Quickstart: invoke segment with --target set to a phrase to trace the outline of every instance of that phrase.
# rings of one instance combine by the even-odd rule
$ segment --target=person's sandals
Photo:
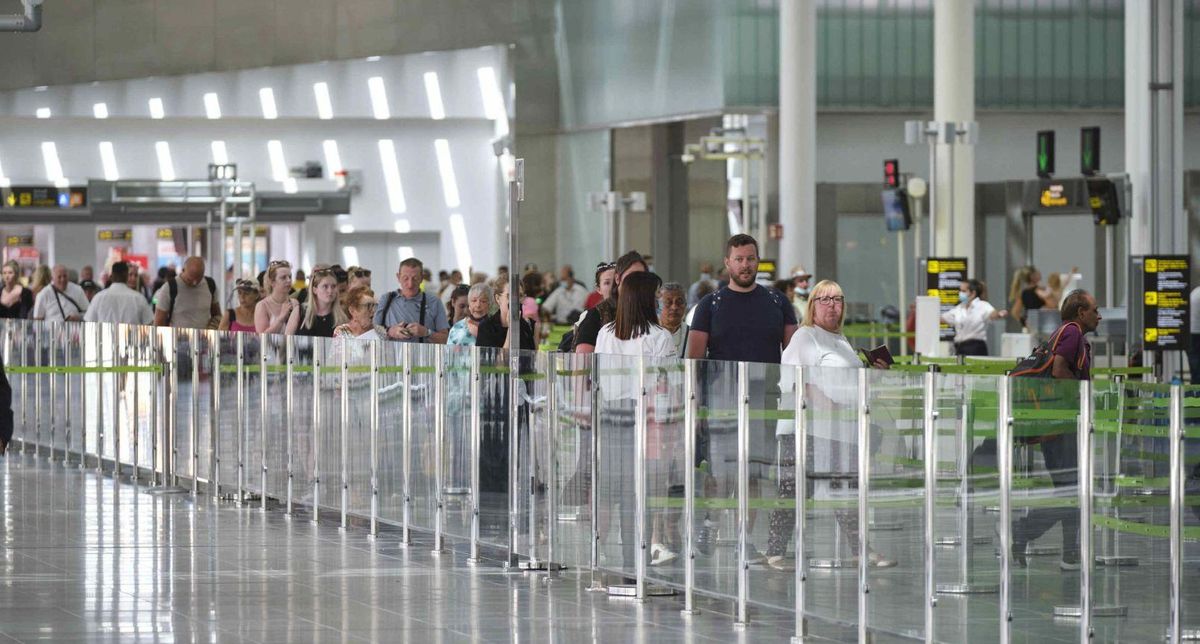
[[[795,572],[795,559],[790,559],[782,555],[777,555],[775,556],[768,556],[765,563],[770,568],[778,571],[787,572]]]
[[[880,553],[872,551],[868,555],[868,566],[874,568],[886,568],[895,567],[898,563],[895,561],[886,557]],[[856,567],[858,563],[858,557],[852,557],[851,560]]]

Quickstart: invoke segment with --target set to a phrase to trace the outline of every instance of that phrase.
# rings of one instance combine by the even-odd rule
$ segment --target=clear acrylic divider
[[[561,353],[552,355],[554,376],[552,393],[557,421],[555,429],[553,464],[555,475],[550,483],[554,486],[556,507],[551,518],[554,526],[554,549],[556,562],[573,569],[588,569],[591,565],[592,512],[590,503],[592,468],[592,367],[594,354]]]
[[[378,341],[346,339],[342,347],[346,358],[346,384],[342,393],[346,424],[342,441],[347,492],[347,514],[359,519],[369,519],[371,514],[372,489],[371,450],[371,399],[377,394],[371,387],[371,358]]]
[[[71,325],[64,338],[66,365],[71,368],[64,378],[64,390],[62,408],[65,419],[64,425],[66,436],[65,442],[69,453],[68,462],[81,464],[84,451],[82,440],[84,436],[83,429],[87,416],[83,389],[85,375],[80,369],[83,365],[82,337],[86,326],[83,322]]]
[[[479,511],[479,542],[495,548],[507,549],[509,545],[509,422],[508,351],[500,349],[480,347],[478,351],[480,366],[479,402],[480,430],[478,449]]]
[[[217,331],[214,347],[216,354],[217,366],[214,378],[214,397],[217,403],[212,414],[213,463],[215,494],[219,497],[232,497],[238,494],[238,447],[240,430],[238,411],[239,381],[239,349],[237,341],[238,333]]]
[[[193,480],[193,489],[206,489],[212,492],[213,478],[213,436],[218,420],[213,408],[216,398],[216,388],[220,374],[216,369],[219,352],[218,332],[214,330],[195,329],[196,349],[190,357],[192,364],[192,384],[195,401],[191,408],[196,420],[191,427],[189,458],[192,462]]]
[[[443,404],[441,409],[443,428],[442,472],[443,530],[446,535],[461,540],[470,539],[474,504],[471,485],[472,429],[471,381],[473,353],[470,346],[446,346],[441,349],[443,353]]]
[[[515,432],[510,429],[507,444],[510,468],[514,468],[515,488],[510,490],[509,502],[514,511],[510,519],[512,523],[513,555],[534,564],[544,563],[547,547],[545,500],[546,485],[538,465],[544,457],[548,429],[545,389],[547,354],[522,351],[518,353],[520,367],[516,385],[517,425]]]
[[[313,413],[314,477],[313,482],[314,502],[314,520],[324,516],[336,520],[340,518],[342,482],[342,453],[340,408],[342,341],[329,338],[312,338],[314,365],[319,361],[319,369],[314,366],[314,401],[317,405]]]
[[[405,513],[404,461],[403,455],[405,379],[404,344],[391,342],[382,342],[379,347],[379,399],[378,403],[380,418],[379,426],[377,471],[379,490],[379,521],[396,527],[403,524]]]
[[[65,425],[66,416],[63,393],[64,379],[59,370],[66,366],[63,348],[63,340],[67,333],[68,327],[77,323],[54,322],[48,324],[49,332],[46,343],[46,351],[48,362],[45,366],[55,368],[47,376],[47,390],[48,405],[46,409],[49,419],[48,425],[50,432],[48,443],[52,459],[65,458],[67,449]]]
[[[160,428],[160,410],[157,387],[165,363],[156,356],[157,337],[152,326],[135,325],[128,327],[133,363],[137,370],[130,375],[133,382],[133,412],[131,416],[134,422],[133,435],[137,438],[135,464],[149,476],[143,480],[149,484],[153,484],[157,472],[155,460]]]
[[[97,435],[98,454],[101,471],[115,471],[114,465],[119,461],[117,451],[120,446],[119,407],[119,383],[115,370],[120,364],[120,349],[118,344],[117,325],[105,324],[96,324],[100,365],[103,370],[100,375],[98,392],[100,430]],[[35,338],[39,337],[35,330]]]
[[[597,398],[598,420],[595,429],[598,449],[596,468],[596,488],[593,492],[593,501],[597,506],[598,569],[631,579],[636,577],[638,549],[635,535],[636,475],[637,453],[641,447],[636,442],[640,389],[641,358],[596,354],[594,358],[599,385]]]
[[[694,574],[694,592],[722,599],[737,600],[737,528],[738,436],[737,363],[702,360],[695,361],[696,393],[695,463],[685,463],[686,475],[694,477],[695,503],[691,526],[695,551]]]
[[[408,393],[412,417],[408,460],[411,507],[411,527],[424,531],[432,532],[435,527],[437,498],[436,459],[437,448],[435,430],[437,411],[434,400],[437,383],[436,365],[441,346],[410,342],[411,373]]]
[[[1078,438],[1080,387],[1079,381],[1044,378],[1010,378],[1014,447],[1011,503],[1012,513],[1010,577],[1012,617],[1010,628],[1014,640],[1045,641],[1051,639],[1079,639],[1079,620],[1068,613],[1078,610],[1080,599],[1079,570],[1062,570],[1061,562],[1078,562],[1079,535]]]
[[[241,423],[241,434],[239,438],[239,480],[247,498],[261,497],[264,492],[261,479],[263,439],[263,424],[261,401],[262,366],[261,361],[265,345],[284,341],[283,335],[261,335],[250,333],[242,333],[242,376],[239,388],[242,404],[240,411]]]
[[[746,422],[748,513],[747,535],[749,602],[781,611],[793,611],[795,606],[795,552],[788,556],[795,530],[794,470],[791,466],[794,456],[793,431],[795,426],[794,397],[794,368],[771,364],[746,363],[747,400]],[[787,387],[789,395],[785,402],[781,387]],[[783,380],[783,373],[788,373],[787,382]]]
[[[684,459],[684,362],[678,358],[660,359],[646,358],[643,363],[646,419],[642,449],[644,456],[645,511],[644,515],[646,574],[648,582],[681,590],[685,583],[683,527],[684,477],[690,475],[692,468]]]
[[[292,394],[288,409],[288,449],[290,461],[289,476],[290,495],[293,508],[302,507],[311,512],[314,503],[313,484],[315,473],[316,427],[314,420],[314,408],[317,398],[315,386],[317,379],[315,371],[318,362],[322,359],[316,338],[303,336],[293,336]]]
[[[265,494],[277,502],[286,504],[290,447],[290,407],[288,397],[288,363],[294,338],[279,338],[278,341],[267,342],[259,356],[266,371],[260,374],[260,390],[256,392],[261,398],[264,408],[259,413],[265,413],[265,423],[261,437],[261,450],[264,456],[262,465],[265,469]]]
[[[1179,499],[1177,519],[1178,525],[1173,528],[1167,539],[1173,545],[1169,563],[1172,568],[1168,577],[1174,576],[1169,585],[1175,589],[1171,594],[1172,605],[1170,616],[1175,620],[1174,627],[1181,638],[1188,637],[1193,640],[1200,638],[1200,594],[1195,575],[1190,575],[1186,562],[1200,561],[1200,386],[1182,386],[1179,414],[1181,440],[1177,441],[1175,457],[1175,492]]]

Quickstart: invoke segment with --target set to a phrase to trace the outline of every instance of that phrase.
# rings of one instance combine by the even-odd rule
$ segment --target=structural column
[[[934,4],[934,121],[960,123],[975,121],[974,3],[957,0],[936,0]],[[969,144],[937,145],[937,171],[932,188],[937,191],[935,227],[937,254],[968,258],[971,269],[977,269],[975,258],[975,184],[973,147]]]
[[[780,53],[779,76],[780,81],[779,146],[779,221],[783,227],[783,238],[780,244],[778,265],[782,271],[789,271],[794,265],[814,266],[816,258],[816,80],[817,0],[786,0],[780,3]]]
[[[1130,255],[1187,253],[1187,227],[1183,201],[1182,146],[1183,130],[1183,0],[1129,0],[1125,5],[1125,165],[1132,187],[1130,234]]]

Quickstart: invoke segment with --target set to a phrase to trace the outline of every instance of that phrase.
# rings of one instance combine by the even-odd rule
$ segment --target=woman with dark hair
[[[614,266],[614,281],[609,296],[594,307],[585,312],[574,332],[575,353],[594,353],[598,336],[602,327],[614,321],[617,309],[617,298],[622,280],[635,273],[647,272],[648,268],[643,256],[636,251],[629,251],[618,259]]]
[[[447,317],[452,328],[460,321],[469,317],[468,296],[472,288],[463,284],[454,287],[450,294],[449,300],[446,305],[447,309]]]
[[[671,333],[659,325],[656,310],[656,296],[662,280],[654,273],[632,273],[623,281],[617,302],[615,319],[600,330],[595,347],[596,353],[667,358],[675,355],[675,344]]]
[[[959,304],[942,315],[942,321],[950,325],[955,329],[954,346],[957,355],[968,356],[989,356],[989,349],[987,343],[987,325],[989,321],[1007,317],[1007,310],[996,310],[986,299],[986,285],[978,279],[969,279],[961,283],[959,294]]]

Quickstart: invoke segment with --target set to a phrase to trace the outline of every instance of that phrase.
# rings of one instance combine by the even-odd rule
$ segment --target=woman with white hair
[[[840,285],[830,280],[823,280],[814,287],[809,296],[803,322],[782,354],[781,364],[811,368],[812,376],[806,376],[804,396],[811,416],[810,472],[823,475],[816,483],[814,497],[827,499],[839,496],[835,490],[840,489],[842,499],[853,492],[850,481],[857,478],[858,428],[855,418],[859,383],[857,370],[866,366],[842,332],[845,312],[845,298]],[[793,421],[781,421],[777,427],[776,434],[780,444],[779,498],[788,498],[796,495],[794,425]],[[772,513],[767,554],[767,565],[780,569],[791,569],[784,557],[795,519],[794,511],[777,510]],[[857,509],[835,509],[835,518],[854,557],[859,557],[859,529]],[[873,551],[867,553],[870,567],[892,567],[895,561]],[[784,368],[780,385],[784,393],[794,390],[794,370]],[[880,359],[871,367],[886,369],[888,364]]]
[[[475,345],[478,334],[479,324],[488,316],[493,296],[493,289],[486,283],[478,283],[471,286],[467,295],[467,315],[456,322],[450,329],[447,342],[448,345],[467,346]]]

